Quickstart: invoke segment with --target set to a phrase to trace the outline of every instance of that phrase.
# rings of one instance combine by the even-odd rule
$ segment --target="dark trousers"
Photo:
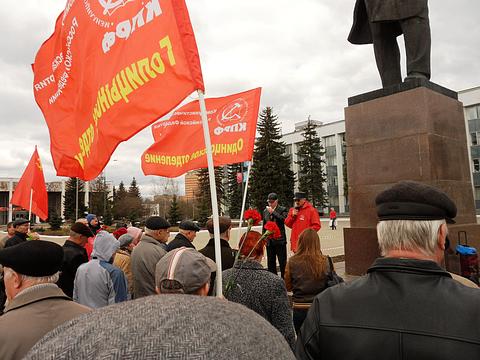
[[[285,268],[287,260],[287,252],[286,243],[284,242],[279,243],[274,240],[270,240],[270,242],[267,246],[267,258],[268,270],[274,274],[278,274],[277,271],[276,260],[278,256],[279,266],[280,264],[281,277],[284,278]]]
[[[430,65],[431,39],[430,29],[428,17],[428,9],[418,16],[391,22],[371,22],[370,24],[377,67],[384,87],[402,82],[400,59],[400,53],[396,37],[400,29],[404,35],[407,65],[407,76],[416,74],[420,74],[429,79],[431,74]]]

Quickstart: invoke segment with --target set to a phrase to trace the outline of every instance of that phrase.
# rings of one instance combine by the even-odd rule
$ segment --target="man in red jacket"
[[[294,195],[295,206],[291,208],[285,221],[286,226],[292,229],[291,234],[291,249],[293,252],[297,252],[297,244],[300,233],[307,228],[313,228],[316,232],[320,230],[321,226],[318,212],[306,199],[306,194],[303,192],[296,192]]]

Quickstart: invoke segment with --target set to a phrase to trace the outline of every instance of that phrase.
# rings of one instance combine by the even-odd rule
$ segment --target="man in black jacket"
[[[267,247],[267,257],[268,271],[278,275],[276,263],[278,257],[279,266],[280,266],[281,277],[284,278],[285,269],[287,258],[287,248],[286,246],[287,242],[284,222],[288,214],[289,209],[278,204],[278,197],[276,193],[270,193],[267,198],[268,205],[263,212],[263,226],[262,233],[266,232],[265,231],[264,225],[269,221],[274,221],[278,226],[281,233],[281,237],[277,239],[268,239],[266,249]]]
[[[467,359],[478,359],[480,355],[480,290],[467,287],[452,279],[449,273],[439,266],[443,259],[447,230],[446,222],[452,222],[457,212],[456,206],[446,194],[431,186],[411,181],[403,181],[380,193],[376,198],[377,212],[380,221],[377,226],[378,240],[383,257],[376,260],[368,271],[367,275],[349,284],[341,284],[327,289],[315,298],[299,334],[296,346],[297,359],[413,359],[417,360],[436,359],[454,359],[460,357]]]
[[[26,241],[27,241],[27,236],[29,229],[29,220],[27,219],[18,219],[14,221],[13,225],[15,229],[15,235],[8,239],[5,244],[5,248],[7,248],[11,246],[17,245]]]
[[[179,232],[172,241],[167,244],[167,252],[177,248],[184,247],[196,249],[193,243],[197,232],[200,231],[200,227],[191,220],[183,220],[179,225]]]
[[[60,276],[57,284],[67,296],[73,298],[73,291],[76,272],[79,266],[89,261],[86,249],[84,247],[92,233],[89,227],[82,223],[77,222],[71,226],[69,239],[66,240],[63,246],[63,251],[64,253]]]
[[[232,225],[230,217],[226,216],[220,216],[219,219],[220,243],[221,251],[221,255],[222,271],[233,267],[235,260],[235,254],[230,246],[229,242],[230,236],[230,232]],[[213,219],[209,219],[206,224],[206,227],[210,234],[211,238],[207,244],[203,249],[199,250],[200,253],[214,261],[216,261],[215,252],[215,248]],[[216,277],[216,272],[211,274],[211,284],[209,294],[212,296]]]

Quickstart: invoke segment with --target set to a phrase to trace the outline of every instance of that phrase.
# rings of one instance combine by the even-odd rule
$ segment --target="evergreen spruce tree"
[[[105,216],[105,214],[108,210],[109,205],[108,193],[108,189],[105,178],[102,174],[92,181],[90,183],[89,206],[89,212],[97,215],[98,216]]]
[[[139,188],[136,181],[135,177],[133,177],[132,181],[129,187],[127,195],[124,202],[126,203],[125,205],[127,213],[127,218],[133,223],[137,222],[140,220],[144,213],[142,200]]]
[[[290,167],[290,160],[286,152],[286,144],[280,141],[281,137],[280,127],[277,116],[273,114],[272,107],[266,107],[260,114],[259,121],[257,129],[260,135],[255,142],[254,158],[251,173],[249,188],[250,200],[250,204],[261,211],[265,208],[268,194],[274,192],[278,194],[280,204],[284,206],[289,207],[292,203],[294,188],[294,174]]]
[[[169,211],[168,215],[168,219],[170,223],[172,226],[176,226],[179,221],[181,221],[182,217],[182,216],[177,199],[177,195],[174,194],[171,202]]]
[[[58,230],[60,229],[62,224],[62,220],[58,215],[56,211],[55,211],[49,216],[48,221],[50,225],[50,229],[53,230]]]
[[[76,200],[77,182],[77,178],[71,178],[66,181],[65,187],[64,208],[64,218],[67,220],[75,221],[76,211]],[[86,209],[84,198],[84,182],[79,179],[78,182],[78,217],[82,217],[87,208]]]
[[[125,188],[123,181],[121,181],[118,188],[115,191],[113,199],[113,217],[118,220],[122,220],[127,218],[128,213],[126,207],[126,199],[128,194],[126,189]]]
[[[231,218],[239,218],[240,216],[241,209],[243,197],[242,191],[242,184],[237,182],[237,174],[242,171],[242,167],[240,163],[228,165],[227,171],[228,175],[227,182],[227,205],[228,213]]]
[[[299,179],[299,189],[307,194],[307,199],[311,202],[313,206],[322,208],[327,206],[327,197],[324,185],[326,183],[325,166],[325,162],[323,159],[325,152],[320,139],[316,131],[316,126],[309,120],[303,134],[304,139],[299,145],[297,154],[299,161],[295,162],[299,165],[298,181]]]
[[[197,198],[198,210],[198,220],[201,225],[205,223],[208,217],[212,215],[212,211],[210,190],[208,168],[203,168],[196,171],[198,175],[199,193]],[[224,175],[224,167],[216,167],[214,170],[215,176],[218,206],[220,215],[222,214],[222,210],[225,203],[224,195],[225,195],[224,187],[223,183]]]

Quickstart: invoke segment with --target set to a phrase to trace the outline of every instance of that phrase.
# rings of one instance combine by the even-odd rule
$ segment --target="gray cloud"
[[[326,122],[342,119],[348,97],[378,88],[381,84],[376,71],[372,46],[354,46],[345,41],[351,25],[354,0],[331,1],[303,0],[292,1],[286,0],[239,1],[225,0],[187,0],[200,54],[207,96],[220,96],[263,86],[261,106],[272,106],[279,117],[284,132],[292,131],[295,122],[305,120],[308,116]],[[51,0],[25,1],[3,0],[0,16],[0,46],[3,50],[0,54],[0,128],[2,135],[2,161],[0,165],[0,176],[20,176],[37,143],[47,179],[56,179],[49,151],[49,137],[47,127],[33,97],[31,64],[40,45],[53,31],[55,20],[65,2]],[[429,1],[432,32],[432,80],[455,91],[479,85],[480,57],[478,17],[480,6],[479,0],[458,0],[454,1]],[[105,171],[108,179],[117,184],[122,180],[128,185],[134,175],[145,193],[155,193],[166,179],[142,175],[139,156],[153,142],[150,129],[146,129],[118,147]],[[187,101],[195,99],[193,94]]]

